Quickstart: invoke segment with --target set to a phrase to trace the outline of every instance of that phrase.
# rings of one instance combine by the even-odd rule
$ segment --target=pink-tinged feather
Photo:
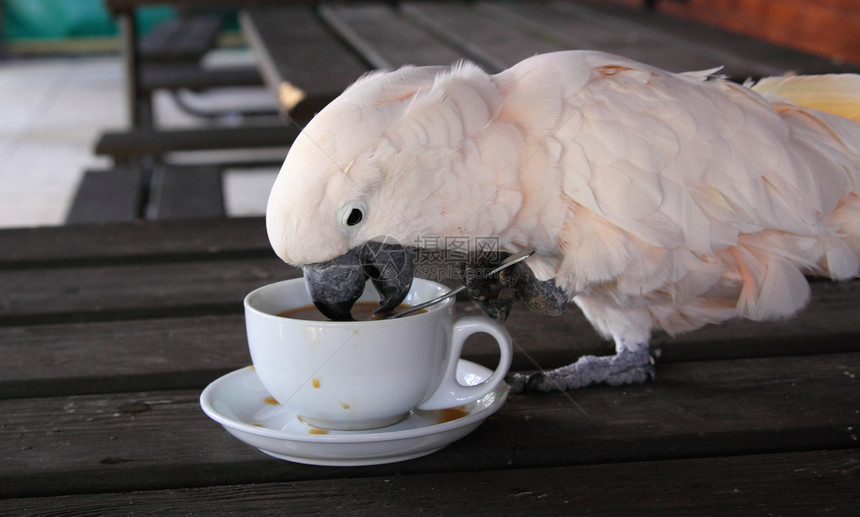
[[[281,175],[302,175],[277,181],[270,204],[270,236],[281,257],[294,260],[328,260],[339,250],[381,233],[409,243],[424,235],[497,236],[503,249],[536,248],[539,254],[528,261],[539,280],[555,279],[601,333],[621,343],[644,343],[654,327],[677,333],[738,316],[760,319],[787,317],[805,304],[809,291],[804,272],[842,279],[857,275],[860,245],[860,123],[792,103],[791,99],[708,76],[715,71],[674,74],[620,57],[597,52],[575,51],[535,56],[491,77],[472,64],[371,74],[357,82],[313,120],[290,152]],[[335,229],[328,213],[359,196],[370,208],[362,230]]]

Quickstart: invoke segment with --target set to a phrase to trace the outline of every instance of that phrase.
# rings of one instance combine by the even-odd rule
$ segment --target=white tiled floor
[[[92,149],[101,132],[107,129],[118,129],[125,126],[122,71],[119,57],[102,57],[33,59],[0,61],[0,227],[61,225],[85,169],[109,167],[110,160],[92,155]],[[263,213],[266,197],[277,170],[237,171],[225,173],[225,200],[229,215],[257,215]],[[234,89],[210,95],[202,100],[214,105],[239,101],[241,106],[273,106],[273,100],[264,89]],[[171,127],[200,123],[177,109],[165,94],[155,98],[156,113],[160,123]],[[247,59],[242,53],[222,52],[209,61],[232,61]]]

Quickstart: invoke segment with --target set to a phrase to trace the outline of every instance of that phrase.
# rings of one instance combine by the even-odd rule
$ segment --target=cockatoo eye
[[[351,203],[341,209],[341,217],[340,217],[342,225],[349,227],[354,227],[360,224],[366,218],[366,206],[362,203]]]
[[[357,208],[353,208],[350,212],[348,216],[346,221],[348,226],[354,226],[358,224],[362,221],[363,217],[363,212]]]

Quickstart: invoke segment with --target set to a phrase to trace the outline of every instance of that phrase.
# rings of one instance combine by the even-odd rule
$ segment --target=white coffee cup
[[[303,280],[299,278],[263,286],[247,295],[244,302],[249,348],[256,373],[269,394],[281,404],[297,411],[302,420],[312,426],[328,429],[355,430],[385,427],[404,419],[413,409],[434,410],[460,406],[480,398],[494,390],[508,372],[512,356],[512,340],[503,326],[484,316],[453,317],[454,299],[450,298],[430,307],[424,312],[395,319],[345,322],[303,320],[277,316],[283,311],[312,304]],[[464,387],[455,377],[457,365],[466,337],[479,332],[487,333],[497,340],[501,353],[499,363],[491,377],[482,383]],[[413,306],[449,291],[443,284],[416,278],[404,302]],[[376,292],[369,283],[360,301],[379,301]]]

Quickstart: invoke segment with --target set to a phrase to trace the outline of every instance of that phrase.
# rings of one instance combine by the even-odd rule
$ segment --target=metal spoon
[[[398,318],[407,315],[435,304],[443,300],[453,296],[467,288],[466,284],[437,297],[396,313],[385,319]],[[494,275],[504,269],[528,258],[534,254],[536,250],[532,249],[527,249],[511,255],[502,261],[499,266],[489,272],[488,276]]]

